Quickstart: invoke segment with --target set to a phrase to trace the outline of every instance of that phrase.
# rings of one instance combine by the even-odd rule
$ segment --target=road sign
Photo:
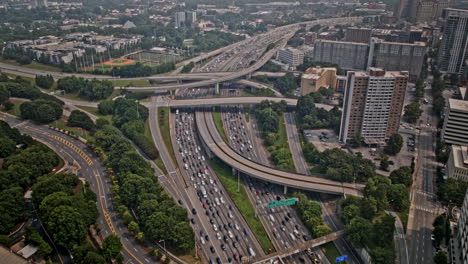
[[[344,261],[348,259],[348,256],[346,255],[342,256],[336,258],[336,262],[340,262]]]
[[[298,198],[289,198],[291,199],[287,199],[278,201],[272,201],[268,203],[268,208],[272,208],[281,206],[294,205],[298,200]]]

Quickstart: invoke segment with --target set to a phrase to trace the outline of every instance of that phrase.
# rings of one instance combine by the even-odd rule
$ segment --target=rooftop
[[[452,152],[451,154],[453,157],[455,167],[462,168],[468,168],[468,147],[466,146],[452,145]]]
[[[452,99],[453,98],[449,99],[449,109],[454,110],[462,111],[463,112],[467,112],[468,114],[468,101],[464,100]]]
[[[27,264],[28,262],[24,259],[17,255],[13,253],[9,250],[8,249],[1,246],[0,247],[0,263],[17,264]]]

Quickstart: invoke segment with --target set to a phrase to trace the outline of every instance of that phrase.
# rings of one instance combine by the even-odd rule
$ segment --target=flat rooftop
[[[459,111],[466,112],[468,113],[468,101],[464,100],[452,99],[453,98],[449,99],[449,106],[450,110],[455,110]]]
[[[0,246],[0,263],[17,264],[26,264],[28,263],[26,260],[12,252],[11,253],[9,249],[2,247],[4,246]]]
[[[451,154],[453,157],[455,167],[468,169],[468,147],[466,146],[453,145],[452,148],[452,152]]]

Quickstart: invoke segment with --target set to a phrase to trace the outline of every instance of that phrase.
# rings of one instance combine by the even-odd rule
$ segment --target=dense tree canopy
[[[405,106],[404,111],[404,116],[407,121],[411,123],[416,123],[416,122],[419,118],[421,115],[423,111],[421,108],[419,103],[418,102],[414,102]]]
[[[385,152],[390,155],[395,155],[399,153],[403,145],[403,140],[402,136],[396,133],[395,133],[391,135],[385,148]]]
[[[54,84],[54,79],[52,75],[36,75],[35,80],[36,85],[41,88],[46,89],[51,89]]]
[[[112,94],[113,90],[113,85],[111,81],[105,80],[99,80],[95,79],[91,80],[87,80],[81,77],[70,76],[60,79],[57,83],[57,89],[65,91],[67,93],[77,93],[81,97],[90,100],[99,100],[104,99],[108,97]]]
[[[300,128],[304,129],[321,128],[331,128],[335,130],[339,129],[341,117],[341,111],[336,107],[329,111],[327,111],[321,108],[316,108],[315,105],[316,100],[315,97],[315,93],[304,96],[302,96],[298,99],[297,106],[297,117],[298,123]]]
[[[56,120],[60,118],[63,112],[62,105],[54,101],[47,100],[43,99],[37,99],[30,102],[26,102],[22,103],[20,107],[21,117],[25,119],[30,119],[37,122],[42,123],[49,123]]]
[[[78,127],[91,131],[95,129],[95,124],[87,114],[81,111],[77,110],[73,110],[70,115],[68,121],[68,126],[77,127]]]

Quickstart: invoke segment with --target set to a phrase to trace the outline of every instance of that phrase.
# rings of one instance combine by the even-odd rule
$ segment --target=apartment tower
[[[465,60],[468,59],[468,10],[446,8],[443,12],[444,24],[443,28],[442,41],[439,49],[438,60],[438,64],[440,72],[461,74],[464,72]]]
[[[368,72],[360,71],[349,71],[347,75],[347,83],[345,91],[343,113],[339,136],[340,141],[346,142],[356,136],[362,136],[367,144],[376,145],[383,145],[390,135],[398,131],[409,74],[407,71],[386,71],[380,68],[370,68]]]

